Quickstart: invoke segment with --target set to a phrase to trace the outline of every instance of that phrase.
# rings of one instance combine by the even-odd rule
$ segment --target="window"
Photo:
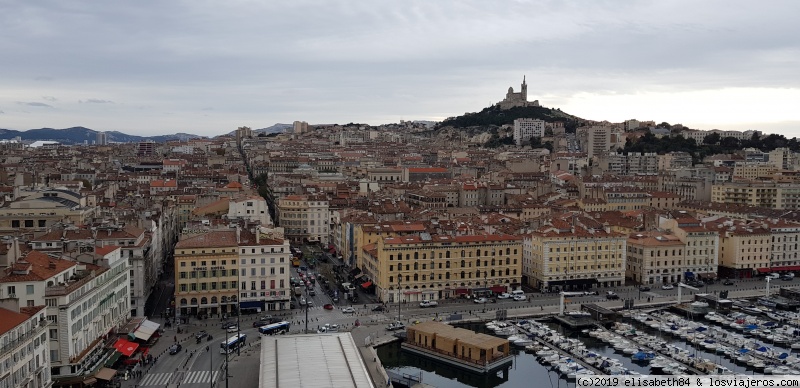
[[[29,295],[34,294],[34,285],[26,285],[26,294]]]

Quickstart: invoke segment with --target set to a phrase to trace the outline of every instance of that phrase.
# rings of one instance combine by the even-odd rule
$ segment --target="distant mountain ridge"
[[[65,144],[83,144],[85,140],[91,145],[96,139],[96,133],[102,132],[79,126],[61,129],[47,128],[32,129],[24,131],[11,130],[7,129],[0,129],[0,139],[5,140],[13,139],[19,137],[24,141],[56,141]],[[182,133],[153,136],[143,136],[131,135],[116,131],[104,131],[107,135],[107,141],[112,142],[127,143],[145,141],[150,140],[161,143],[174,140],[183,141],[198,138],[204,138],[204,136]]]

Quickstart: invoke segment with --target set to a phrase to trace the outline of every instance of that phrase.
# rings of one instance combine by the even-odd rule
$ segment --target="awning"
[[[684,276],[689,279],[694,278],[694,273],[689,271],[687,271]]]
[[[241,302],[240,303],[240,308],[245,309],[261,308],[262,310],[264,307],[264,302],[262,301],[243,301]]]
[[[87,385],[92,385],[96,383],[98,381],[93,377],[89,378],[88,378],[82,381],[82,384]]]
[[[372,285],[372,282],[370,281],[368,281],[364,283],[361,286],[362,288],[367,289]]]
[[[95,374],[95,378],[108,381],[112,380],[117,371],[115,369],[107,368],[102,368]]]
[[[139,327],[135,330],[134,335],[137,339],[140,339],[145,341],[149,340],[152,335],[160,328],[160,324],[148,320],[146,320],[141,323]]]
[[[121,338],[114,344],[114,348],[125,356],[129,357],[135,352],[139,345],[133,342],[131,342],[123,338]]]
[[[114,365],[114,364],[122,355],[120,352],[116,351],[107,359],[106,363],[105,361],[105,366],[110,367]]]
[[[495,293],[502,293],[507,291],[507,290],[506,286],[502,285],[496,285],[490,287],[491,291]]]
[[[774,271],[800,271],[800,266],[782,266],[778,267],[772,267],[771,270]]]
[[[757,272],[762,273],[767,273],[772,272],[772,269],[768,268],[759,268],[758,267]]]

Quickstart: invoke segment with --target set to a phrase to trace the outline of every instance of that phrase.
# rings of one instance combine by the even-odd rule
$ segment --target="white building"
[[[46,388],[52,386],[49,364],[49,350],[47,338],[47,323],[44,306],[20,308],[18,299],[5,299],[0,301],[0,342],[2,346],[0,350],[0,388]]]
[[[0,298],[16,298],[28,307],[46,305],[46,318],[48,322],[51,373],[53,379],[84,376],[107,359],[108,353],[103,339],[114,329],[121,327],[130,317],[129,263],[127,258],[121,256],[121,247],[97,247],[94,252],[86,252],[77,257],[79,261],[59,259],[38,251],[32,251],[14,263],[11,272],[0,279]]]
[[[290,309],[291,294],[290,273],[291,254],[289,241],[284,239],[282,228],[271,229],[255,226],[251,229],[240,230],[239,243],[239,280],[243,286],[240,292],[240,308],[258,311],[265,311],[286,310]]]
[[[158,280],[161,268],[161,257],[156,258],[156,254],[161,255],[161,252],[155,252],[150,235],[143,229],[133,227],[109,226],[97,228],[95,236],[95,242],[97,246],[119,246],[121,250],[121,256],[129,260],[131,267],[131,297],[130,302],[131,316],[144,316],[145,304]]]
[[[545,121],[538,119],[526,118],[514,119],[514,130],[513,134],[516,145],[519,146],[530,141],[531,137],[543,137],[545,133]]]
[[[318,241],[326,245],[328,244],[330,217],[328,207],[328,199],[323,195],[314,196],[300,195],[290,195],[278,200],[278,221],[280,226],[284,228],[286,238],[293,242],[301,242],[305,240],[312,242]]]
[[[266,201],[263,197],[257,196],[246,196],[248,197],[234,199],[229,202],[227,218],[231,220],[238,219],[244,219],[250,221],[256,221],[260,222],[262,226],[268,226],[272,225],[272,220],[269,213],[269,209]]]

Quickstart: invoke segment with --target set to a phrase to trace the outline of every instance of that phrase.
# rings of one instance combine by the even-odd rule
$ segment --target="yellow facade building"
[[[212,231],[182,240],[177,243],[175,249],[175,302],[177,311],[183,316],[228,313],[236,311],[238,301],[237,294],[239,277],[238,272],[238,244],[236,231]]]
[[[606,287],[622,285],[625,279],[626,261],[626,235],[612,231],[607,227],[592,227],[560,219],[553,219],[529,235],[525,236],[523,244],[525,249],[524,268],[529,285],[544,292],[556,290],[582,290],[599,286]]]
[[[375,243],[363,247],[364,264],[361,270],[375,283],[377,296],[383,301],[390,303],[399,301],[410,302],[451,298],[463,295],[485,296],[510,291],[520,286],[522,273],[521,265],[522,255],[521,237],[509,235],[443,236],[432,236],[422,233],[418,235],[380,239]]]

